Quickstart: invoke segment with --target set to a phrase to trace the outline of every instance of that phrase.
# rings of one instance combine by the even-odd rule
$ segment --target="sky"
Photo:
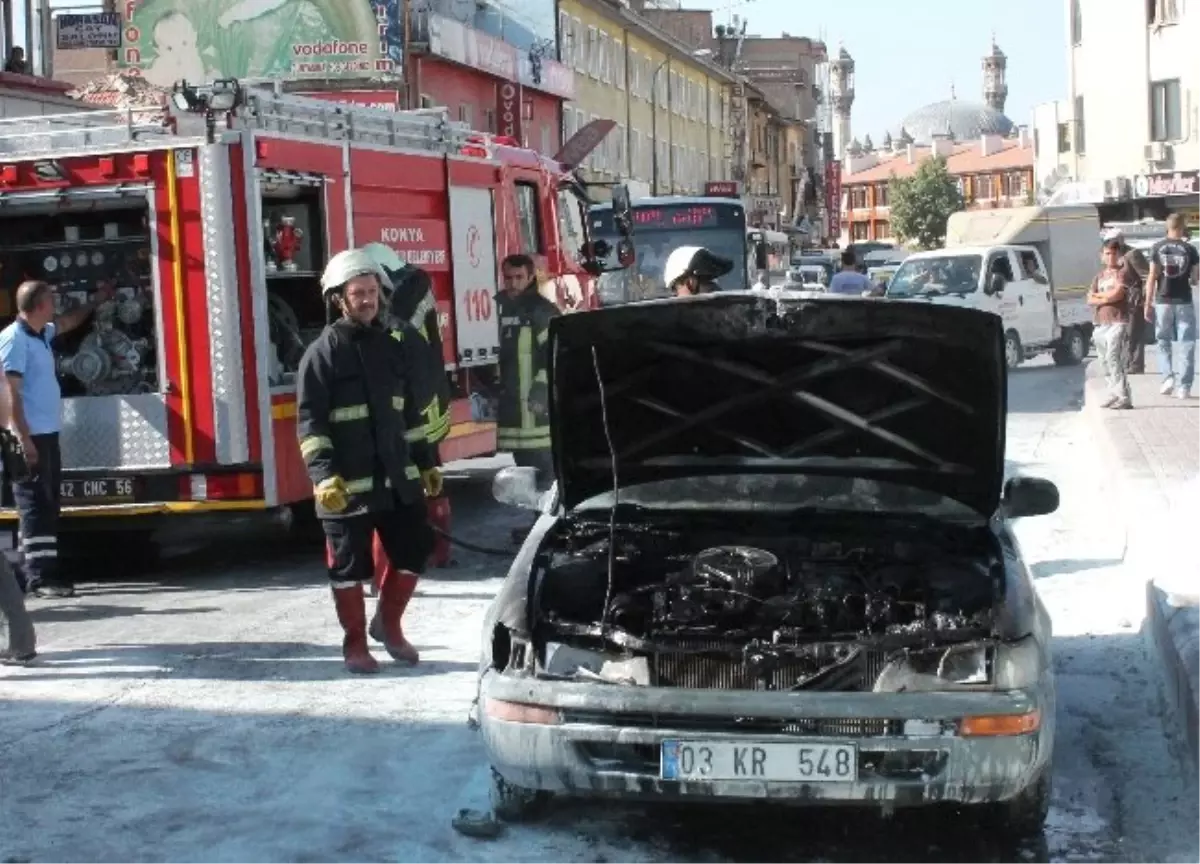
[[[897,126],[905,115],[927,104],[950,98],[952,84],[958,99],[982,102],[982,58],[990,49],[992,34],[1008,58],[1007,79],[1009,92],[1005,112],[1015,123],[1031,125],[1034,105],[1065,97],[1067,87],[1066,22],[1063,0],[826,0],[683,0],[684,8],[714,10],[714,24],[729,23],[731,13],[748,19],[747,35],[778,36],[784,30],[791,35],[824,38],[832,55],[842,42],[855,61],[855,97],[851,117],[851,134],[861,140],[868,132],[878,145],[885,130]]]

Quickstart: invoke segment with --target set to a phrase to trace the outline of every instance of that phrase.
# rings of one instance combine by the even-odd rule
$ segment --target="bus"
[[[701,246],[734,262],[734,267],[729,273],[717,280],[720,290],[749,290],[754,264],[754,248],[747,233],[745,209],[739,200],[722,197],[661,196],[636,199],[632,204],[633,242],[637,259],[631,268],[604,273],[599,278],[597,292],[601,306],[613,305],[668,296],[663,280],[663,270],[667,258],[674,249],[684,246]],[[614,248],[605,266],[615,266],[615,248],[620,239],[613,223],[611,203],[599,203],[589,208],[589,236],[594,240],[605,240]]]

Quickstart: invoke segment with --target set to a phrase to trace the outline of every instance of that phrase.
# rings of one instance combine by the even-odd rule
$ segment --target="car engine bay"
[[[1003,592],[1003,565],[985,529],[818,517],[790,530],[769,531],[667,521],[650,524],[616,524],[610,536],[609,524],[577,520],[547,539],[533,601],[535,643],[620,650],[627,656],[648,658],[650,684],[728,689],[788,689],[869,690],[891,656],[992,638],[997,604]]]

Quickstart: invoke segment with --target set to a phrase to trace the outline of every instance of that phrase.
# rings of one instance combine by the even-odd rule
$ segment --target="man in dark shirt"
[[[1185,238],[1185,221],[1182,214],[1174,213],[1167,218],[1167,237],[1152,246],[1144,309],[1145,320],[1155,322],[1155,335],[1159,350],[1159,367],[1162,378],[1161,392],[1183,399],[1189,398],[1194,378],[1197,323],[1192,293],[1200,272],[1200,256]]]
[[[1114,237],[1106,240],[1103,249],[1104,268],[1093,280],[1086,302],[1094,309],[1094,326],[1093,336],[1098,356],[1106,377],[1109,393],[1101,407],[1115,409],[1127,409],[1132,407],[1131,397],[1126,368],[1129,340],[1130,296],[1134,278],[1130,269],[1124,266],[1121,239]]]

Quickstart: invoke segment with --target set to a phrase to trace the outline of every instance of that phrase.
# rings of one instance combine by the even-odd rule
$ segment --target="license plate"
[[[823,782],[852,781],[857,778],[857,749],[855,745],[842,743],[787,742],[757,743],[720,740],[670,740],[662,742],[660,776],[667,780],[754,780],[792,782]]]
[[[121,502],[134,500],[133,480],[129,478],[97,478],[93,479],[65,480],[60,483],[61,498],[65,502],[92,501],[100,500]]]

